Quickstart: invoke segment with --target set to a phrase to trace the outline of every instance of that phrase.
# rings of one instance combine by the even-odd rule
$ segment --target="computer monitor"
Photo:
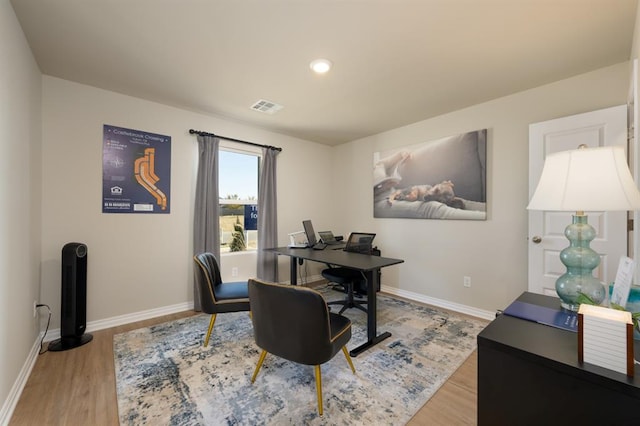
[[[345,251],[363,253],[371,253],[372,249],[372,243],[376,235],[375,233],[352,232],[349,237],[346,244]]]
[[[337,244],[338,242],[331,231],[318,231],[318,234],[322,243],[329,244]]]
[[[302,222],[307,238],[308,246],[313,247],[317,242],[317,241],[314,229],[312,225],[311,220],[305,220]]]

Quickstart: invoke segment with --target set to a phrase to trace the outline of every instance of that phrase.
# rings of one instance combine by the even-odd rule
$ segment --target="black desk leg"
[[[379,285],[379,278],[378,270],[365,272],[367,283],[367,333],[368,341],[350,351],[350,355],[354,357],[380,342],[391,336],[391,333],[387,332],[377,335],[377,303],[376,299],[377,295],[377,289]]]
[[[298,259],[295,257],[291,256],[290,259],[290,284],[293,285],[297,285],[297,263]]]

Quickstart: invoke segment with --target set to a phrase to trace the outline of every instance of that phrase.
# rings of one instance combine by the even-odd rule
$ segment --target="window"
[[[233,252],[249,250],[257,250],[257,215],[259,167],[261,155],[221,147],[219,153],[219,170],[220,224],[221,253]]]

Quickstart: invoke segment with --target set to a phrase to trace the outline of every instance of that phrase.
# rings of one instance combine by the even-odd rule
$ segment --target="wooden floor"
[[[47,352],[39,356],[13,414],[10,425],[118,425],[118,416],[115,386],[115,374],[113,348],[113,335],[127,331],[193,315],[193,312],[189,311],[116,327],[91,333],[94,337],[92,342],[81,347],[61,352]],[[476,425],[477,357],[475,350],[470,357],[421,409],[408,424],[413,426],[420,425]]]

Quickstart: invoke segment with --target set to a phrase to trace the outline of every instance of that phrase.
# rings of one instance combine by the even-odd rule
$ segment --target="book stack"
[[[578,354],[579,362],[592,364],[624,374],[630,377],[634,377],[633,327],[632,318],[630,312],[596,306],[581,304],[578,313]]]

